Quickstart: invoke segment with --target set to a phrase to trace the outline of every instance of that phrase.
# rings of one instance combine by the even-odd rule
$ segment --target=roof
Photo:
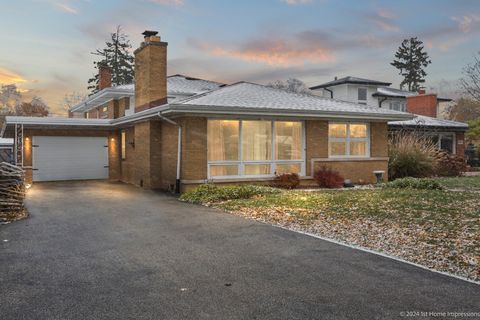
[[[376,92],[372,94],[372,96],[393,97],[405,98],[411,96],[415,96],[418,94],[415,92],[408,91],[387,87],[379,87]]]
[[[362,105],[354,103],[320,97],[315,95],[294,93],[257,84],[245,82],[240,82],[235,84],[227,86],[171,104],[167,113],[182,112],[230,114],[263,114],[292,116],[319,117],[355,117],[367,119],[378,118],[376,119],[392,120],[396,119],[401,120],[412,119],[412,114]]]
[[[189,96],[199,94],[222,87],[224,84],[212,81],[195,78],[177,74],[167,77],[167,95],[184,95]],[[134,96],[135,92],[135,84],[130,84],[122,85],[106,88],[90,96],[85,100],[69,109],[72,112],[85,112],[93,108],[104,104],[114,99],[125,97]]]
[[[13,145],[14,141],[14,139],[4,138],[0,138],[0,145]]]
[[[41,125],[64,126],[83,126],[108,127],[110,124],[110,119],[92,119],[76,118],[54,117],[34,117],[12,116],[6,116],[6,123],[10,125],[12,124],[35,125]]]
[[[344,84],[360,84],[367,85],[388,86],[392,84],[390,82],[386,82],[356,77],[348,76],[346,77],[345,77],[328,82],[315,86],[311,87],[312,90],[334,86]]]
[[[449,129],[459,131],[466,131],[468,128],[468,124],[465,123],[448,120],[419,115],[417,115],[414,119],[405,121],[394,121],[388,122],[389,126],[398,127],[424,127]]]

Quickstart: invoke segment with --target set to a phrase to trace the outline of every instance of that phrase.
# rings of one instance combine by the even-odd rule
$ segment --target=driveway
[[[36,184],[29,192],[27,204],[31,214],[29,219],[0,227],[0,319],[393,319],[400,318],[401,312],[480,312],[480,286],[375,255],[252,221],[204,207],[178,202],[174,197],[122,184],[102,182]]]

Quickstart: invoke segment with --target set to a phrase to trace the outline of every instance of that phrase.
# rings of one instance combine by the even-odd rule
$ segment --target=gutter
[[[157,114],[158,117],[167,122],[178,127],[178,134],[177,155],[176,176],[175,193],[179,194],[180,192],[180,185],[181,179],[180,181],[181,169],[181,162],[182,150],[181,146],[182,140],[182,127],[176,122],[170,119],[163,116],[161,111],[160,110]]]
[[[330,98],[333,99],[333,91],[329,89],[326,87],[323,89],[330,93]]]

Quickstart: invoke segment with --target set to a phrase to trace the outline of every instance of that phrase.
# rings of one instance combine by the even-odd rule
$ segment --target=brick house
[[[451,121],[439,118],[439,110],[442,104],[448,104],[452,100],[447,98],[441,98],[432,93],[426,94],[424,90],[419,90],[419,92],[413,92],[391,88],[391,83],[387,82],[356,77],[349,76],[337,79],[309,88],[317,95],[356,103],[364,105],[378,106],[378,108],[409,112],[416,115],[414,119],[406,121],[393,121],[389,122],[389,132],[394,133],[400,131],[414,131],[418,134],[426,136],[432,140],[440,149],[456,154],[464,158],[465,145],[464,147],[464,134],[469,129],[466,123]]]
[[[135,85],[110,87],[108,70],[100,68],[101,90],[70,110],[69,118],[48,118],[6,117],[5,136],[15,138],[15,158],[18,164],[23,166],[30,181],[41,181],[83,179],[107,179],[129,183],[146,188],[183,191],[201,183],[264,183],[272,180],[276,173],[295,172],[300,175],[304,184],[312,183],[314,169],[324,165],[338,170],[344,178],[357,182],[375,182],[374,171],[382,170],[388,176],[388,157],[387,142],[389,121],[408,121],[414,117],[409,113],[377,108],[310,95],[292,93],[247,82],[240,82],[229,85],[178,75],[167,77],[167,43],[161,41],[155,32],[144,32],[145,40],[135,52]]]

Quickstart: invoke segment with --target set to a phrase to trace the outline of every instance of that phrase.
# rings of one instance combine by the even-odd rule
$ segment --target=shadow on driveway
[[[28,193],[27,206],[31,215],[29,219],[0,227],[0,314],[2,319],[396,319],[406,311],[445,312],[480,312],[480,286],[382,257],[238,217],[200,206],[185,204],[168,195],[143,190],[129,185],[95,181],[36,184]]]

